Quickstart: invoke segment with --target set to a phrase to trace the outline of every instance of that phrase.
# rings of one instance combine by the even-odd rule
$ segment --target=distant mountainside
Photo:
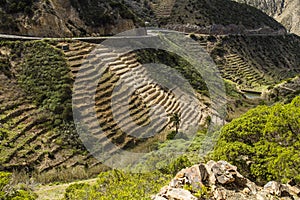
[[[227,25],[238,25],[243,26],[247,29],[255,29],[267,26],[275,30],[282,28],[282,25],[278,23],[274,20],[270,18],[264,13],[250,6],[230,1],[231,0],[213,0],[209,1],[201,0],[190,0],[186,1],[182,0],[177,0],[174,4],[170,17],[165,21],[169,24],[175,23],[180,24],[191,24],[201,26],[206,26],[214,24]]]
[[[300,1],[298,0],[235,0],[235,1],[248,4],[260,9],[269,15],[273,17],[279,22],[283,24],[287,29],[287,30],[291,32],[299,35],[300,33]]]
[[[102,0],[92,0],[88,1],[74,0],[51,0],[43,1],[23,0],[19,1],[13,0],[0,0],[0,33],[43,36],[62,37],[99,35],[112,35],[136,27],[140,27],[144,26],[146,21],[150,22],[150,25],[157,26],[162,26],[178,24],[188,24],[200,26],[207,26],[215,24],[222,25],[239,25],[245,27],[245,29],[255,29],[263,27],[269,27],[274,30],[278,30],[283,28],[283,26],[259,10],[247,5],[234,2],[227,0],[215,0],[209,1],[203,0],[195,1],[197,0],[182,1],[184,0],[152,1],[146,0],[142,2],[137,0],[130,1]]]

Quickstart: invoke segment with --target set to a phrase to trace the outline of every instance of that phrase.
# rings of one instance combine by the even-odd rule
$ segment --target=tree
[[[181,121],[180,116],[178,113],[173,113],[170,118],[170,121],[174,124],[172,125],[176,128],[175,129],[176,134],[178,134],[179,126]]]

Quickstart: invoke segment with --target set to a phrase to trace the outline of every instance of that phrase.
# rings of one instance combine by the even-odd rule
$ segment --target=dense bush
[[[31,97],[33,102],[56,115],[58,115],[63,119],[67,120],[71,119],[71,85],[72,81],[69,75],[70,70],[68,69],[67,64],[62,53],[46,43],[39,41],[40,42],[10,43],[11,48],[14,55],[13,56],[21,58],[21,65],[19,69],[20,76],[18,77],[21,85],[30,98]]]
[[[217,160],[223,159],[229,161],[238,167],[243,173],[259,183],[263,183],[271,180],[286,181],[293,178],[300,182],[300,97],[296,97],[290,104],[277,104],[271,107],[265,106],[260,106],[247,112],[239,118],[234,120],[223,128],[221,131],[219,140],[211,157]]]
[[[36,199],[36,195],[31,191],[28,188],[20,186],[13,186],[10,184],[11,180],[11,173],[5,172],[0,172],[0,199],[7,200],[32,200]]]

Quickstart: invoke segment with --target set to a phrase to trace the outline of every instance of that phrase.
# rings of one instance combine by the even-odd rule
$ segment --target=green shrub
[[[171,140],[175,138],[176,134],[177,134],[176,131],[171,131],[171,132],[167,134],[167,140]]]
[[[66,189],[66,191],[64,197],[66,200],[79,199],[83,199],[89,195],[89,190],[91,189],[90,185],[89,185],[85,183],[76,183],[71,185]],[[87,199],[91,199],[93,198],[89,198]],[[92,192],[91,190],[90,192]]]
[[[233,163],[246,175],[255,181],[262,183],[272,180],[283,181],[293,178],[300,181],[300,114],[300,97],[296,97],[290,104],[277,104],[271,107],[265,106],[260,106],[247,112],[246,114],[226,125],[221,131],[220,137],[211,158],[218,160],[223,159]]]
[[[0,199],[4,198],[5,194],[4,190],[5,186],[7,186],[9,184],[11,177],[11,173],[4,172],[0,172]]]
[[[172,175],[176,175],[180,170],[184,168],[192,166],[191,165],[191,163],[186,155],[183,155],[172,161],[166,169],[167,173],[171,173]]]

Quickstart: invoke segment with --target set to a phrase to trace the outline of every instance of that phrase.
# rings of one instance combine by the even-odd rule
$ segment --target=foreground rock
[[[296,200],[300,199],[300,188],[291,182],[287,184],[283,184],[273,181],[267,183],[264,187],[260,187],[243,176],[237,171],[237,167],[232,165],[225,161],[210,161],[206,164],[193,165],[192,167],[181,170],[169,184],[168,186],[163,187],[159,193],[151,198],[154,200],[195,200],[200,199],[225,200],[273,200],[277,199],[292,200]]]

